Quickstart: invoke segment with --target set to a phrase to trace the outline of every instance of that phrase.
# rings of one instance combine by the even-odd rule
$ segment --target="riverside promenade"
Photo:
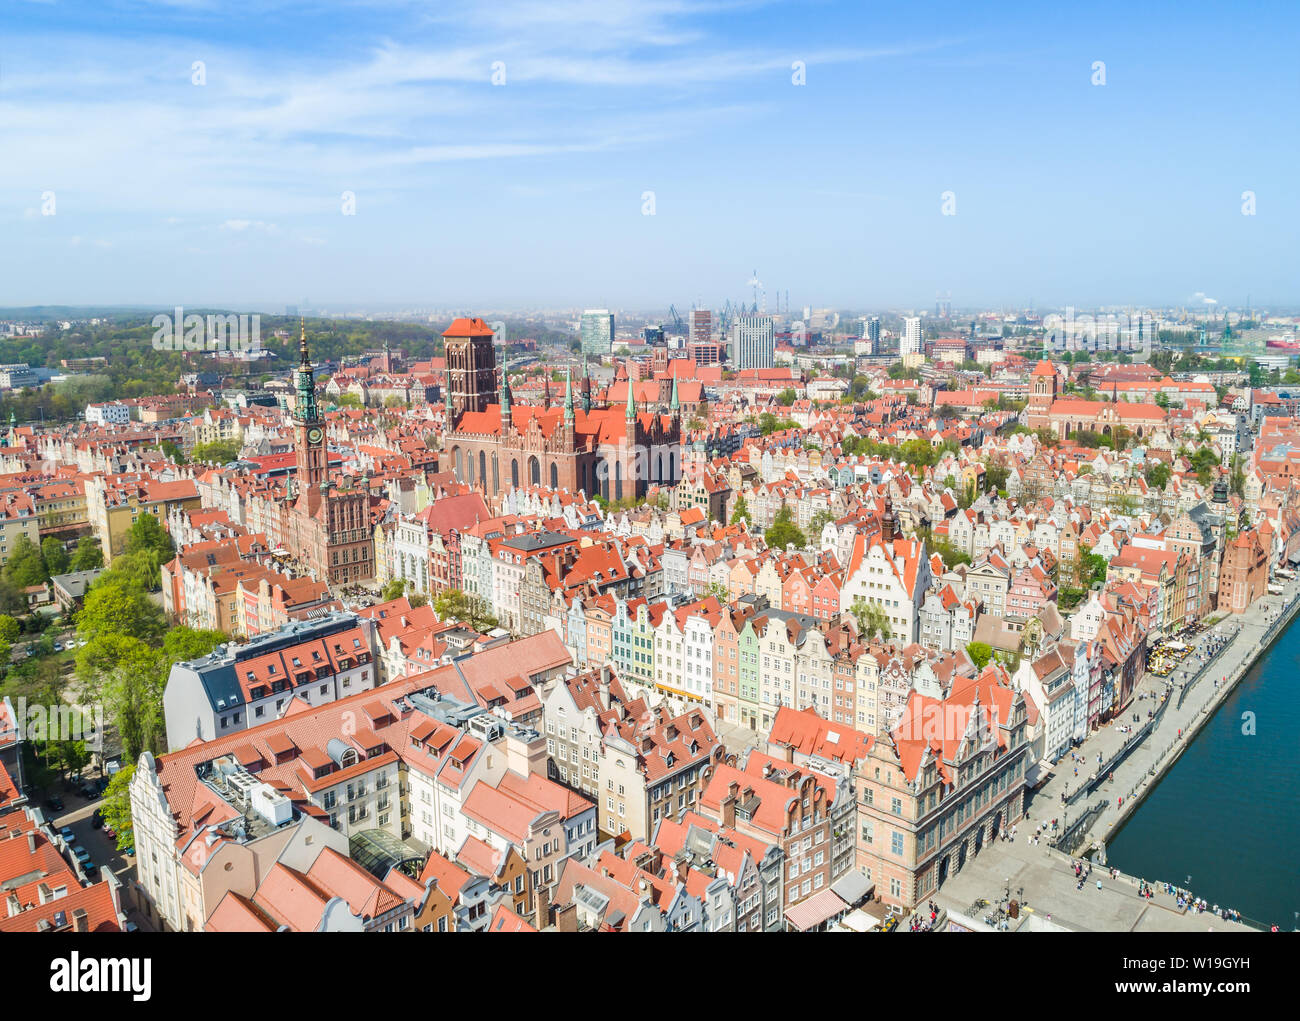
[[[1030,827],[1057,818],[1059,832],[1063,832],[1085,812],[1091,815],[1083,830],[1070,841],[1071,847],[1095,846],[1103,863],[1106,841],[1182,753],[1205,722],[1267,648],[1286,629],[1300,607],[1300,581],[1287,582],[1282,595],[1267,595],[1242,614],[1229,616],[1197,637],[1179,668],[1166,678],[1145,674],[1127,711],[1091,736],[1074,752],[1077,763],[1067,754],[1057,764],[1050,780],[1030,796],[1025,815]],[[1159,717],[1146,735],[1122,733],[1119,727],[1130,726],[1139,733],[1147,722],[1147,712],[1159,710]],[[1161,695],[1169,702],[1160,710]],[[1094,785],[1090,777],[1096,774],[1100,780]]]
[[[1131,703],[1121,716],[1090,736],[1074,753],[1077,763],[1067,753],[1046,783],[1028,797],[1025,817],[1016,824],[1016,839],[992,841],[948,879],[932,899],[947,911],[977,920],[976,928],[986,928],[971,908],[979,898],[995,906],[1006,900],[1006,891],[1029,906],[1011,930],[1196,931],[1255,931],[1255,927],[1178,907],[1176,897],[1163,892],[1162,882],[1179,882],[1180,876],[1141,876],[1157,889],[1150,899],[1138,896],[1139,877],[1112,875],[1105,865],[1105,843],[1173,764],[1240,679],[1291,623],[1300,607],[1300,581],[1286,583],[1283,594],[1266,596],[1241,615],[1230,615],[1196,637],[1186,658],[1168,678],[1145,674]],[[1096,864],[1087,883],[1079,890],[1071,865],[1087,852]],[[1072,827],[1077,831],[1060,848],[1052,846],[1053,832],[1059,837]],[[1030,841],[1039,826],[1043,834],[1038,843]],[[1147,712],[1159,713],[1148,727]]]

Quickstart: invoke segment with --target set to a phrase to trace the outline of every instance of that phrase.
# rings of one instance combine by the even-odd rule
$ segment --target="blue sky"
[[[1297,304],[1296,100],[1300,93],[1295,6],[1126,5],[956,4],[557,1],[553,3],[247,0],[6,0],[0,18],[0,304],[77,303],[352,307],[385,303],[445,308],[598,306],[652,308],[748,298],[752,271],[795,306],[930,307],[941,290],[960,305],[1177,304],[1202,291],[1225,304]],[[1256,215],[1242,216],[1242,192],[1255,192]],[[1093,62],[1105,61],[1106,85],[1092,85]],[[941,215],[943,192],[954,193],[956,216]],[[806,85],[792,84],[793,62],[805,64]],[[344,191],[355,194],[355,215],[342,215]],[[194,62],[203,61],[207,84],[192,84]],[[643,192],[654,192],[654,216],[643,215]],[[504,62],[505,84],[492,84],[495,61]]]

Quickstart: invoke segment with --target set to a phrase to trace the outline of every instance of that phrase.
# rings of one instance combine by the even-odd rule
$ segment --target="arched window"
[[[540,463],[537,456],[530,456],[528,463],[529,467],[529,475],[530,485],[536,486],[541,484],[541,474]]]
[[[453,447],[454,469],[454,475],[458,481],[464,481],[464,473],[462,452],[459,446]]]
[[[485,451],[481,450],[479,452],[479,478],[481,482],[486,483],[487,477],[486,456]]]
[[[552,490],[558,489],[558,469],[556,464],[553,461],[550,467],[550,486]]]
[[[511,481],[512,487],[517,489],[519,486],[519,464],[516,458],[511,460]]]

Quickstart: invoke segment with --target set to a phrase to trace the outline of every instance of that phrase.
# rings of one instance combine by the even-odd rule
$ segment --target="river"
[[[1211,903],[1236,909],[1251,920],[1293,929],[1300,911],[1300,871],[1296,866],[1300,837],[1300,798],[1296,797],[1300,768],[1300,621],[1300,616],[1246,675],[1176,763],[1107,845],[1107,861],[1130,875],[1186,886]]]

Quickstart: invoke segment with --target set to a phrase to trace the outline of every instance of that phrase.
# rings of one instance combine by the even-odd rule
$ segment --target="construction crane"
[[[682,335],[686,334],[686,328],[681,318],[674,305],[670,305],[669,311],[673,324],[673,328],[675,333]]]

